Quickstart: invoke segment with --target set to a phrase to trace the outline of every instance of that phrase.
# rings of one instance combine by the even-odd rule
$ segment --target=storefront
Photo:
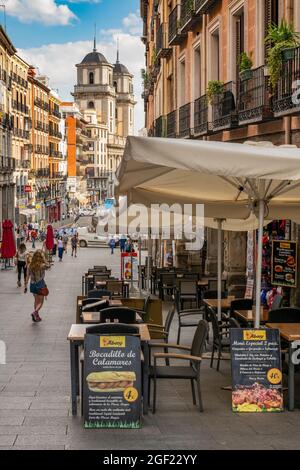
[[[53,223],[61,220],[61,206],[62,202],[60,198],[56,198],[56,199],[47,200],[45,203],[46,209],[46,219],[49,223]]]

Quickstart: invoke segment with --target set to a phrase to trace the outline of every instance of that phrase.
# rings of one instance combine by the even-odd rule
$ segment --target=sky
[[[60,97],[64,100],[72,100],[71,93],[76,82],[76,69],[75,64],[80,63],[86,54],[92,50],[95,24],[97,32],[97,49],[113,64],[116,60],[117,41],[119,37],[120,49],[120,60],[129,70],[134,75],[135,97],[138,103],[135,110],[136,132],[144,126],[144,114],[141,96],[142,91],[141,70],[144,66],[144,47],[140,39],[142,31],[142,24],[139,12],[140,0],[1,0],[0,5],[5,3],[7,32],[21,57],[31,64],[37,66],[41,75],[48,75],[51,87],[58,90]],[[2,26],[5,20],[4,9],[0,7],[0,19]]]

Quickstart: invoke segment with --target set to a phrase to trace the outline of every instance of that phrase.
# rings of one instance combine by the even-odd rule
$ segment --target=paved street
[[[222,361],[220,373],[210,369],[208,360],[204,361],[202,373],[203,396],[205,411],[201,415],[192,405],[190,386],[188,381],[159,382],[158,406],[156,415],[149,414],[144,420],[142,430],[84,430],[80,417],[72,418],[70,411],[70,380],[68,331],[75,318],[75,300],[81,289],[81,275],[89,267],[95,264],[108,264],[117,275],[119,268],[119,252],[112,258],[107,249],[81,249],[77,259],[72,259],[69,253],[61,264],[57,263],[47,274],[47,282],[50,289],[50,295],[42,312],[43,321],[39,324],[32,324],[30,314],[32,310],[32,296],[23,294],[16,286],[16,271],[0,272],[0,339],[5,341],[7,346],[7,365],[0,365],[0,449],[177,449],[299,449],[300,435],[300,411],[269,415],[265,414],[257,415],[233,415],[230,409],[230,392],[222,391],[220,387],[230,385],[229,361]],[[192,331],[184,331],[182,341],[187,344],[191,342]],[[176,321],[174,321],[171,338],[174,342],[176,335]]]

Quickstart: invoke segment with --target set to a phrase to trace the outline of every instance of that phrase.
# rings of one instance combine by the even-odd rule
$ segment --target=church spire
[[[120,63],[119,60],[119,38],[117,38],[117,59],[116,63],[119,64]]]
[[[96,24],[95,22],[95,26],[94,39],[94,45],[93,52],[96,52],[97,50],[97,43],[96,45],[97,41],[97,36],[96,38],[97,34]]]

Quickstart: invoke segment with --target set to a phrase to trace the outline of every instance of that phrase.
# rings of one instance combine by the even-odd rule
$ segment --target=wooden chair
[[[112,298],[122,298],[123,296],[123,281],[120,281],[108,280],[106,284],[106,286],[107,290],[111,292]]]

